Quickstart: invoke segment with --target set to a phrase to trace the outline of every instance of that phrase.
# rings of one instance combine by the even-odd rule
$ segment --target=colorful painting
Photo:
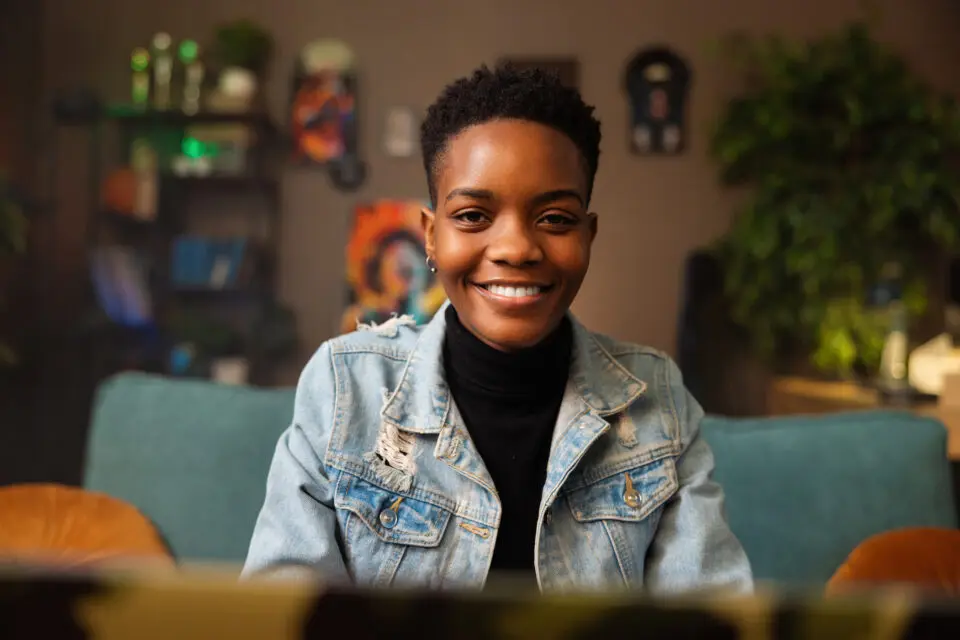
[[[355,331],[358,322],[383,323],[393,315],[411,315],[419,325],[429,320],[445,301],[445,293],[427,266],[421,219],[422,202],[406,200],[384,200],[358,206],[355,211],[352,230],[347,247],[347,308],[342,318],[341,332]]]
[[[334,40],[318,40],[305,47],[297,61],[290,108],[292,136],[295,148],[295,160],[309,164],[325,164],[339,160],[356,152],[355,68],[353,54],[345,44]]]

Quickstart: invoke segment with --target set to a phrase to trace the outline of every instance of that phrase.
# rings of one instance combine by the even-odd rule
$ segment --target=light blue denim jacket
[[[442,348],[445,326],[442,309],[425,327],[400,320],[342,336],[323,344],[304,370],[298,387],[292,425],[280,438],[268,478],[266,499],[253,536],[243,575],[308,567],[326,580],[349,580],[360,585],[480,589],[487,579],[501,515],[497,491],[465,427],[444,378]],[[743,592],[752,589],[751,569],[744,552],[724,521],[722,489],[712,481],[713,455],[697,431],[703,411],[683,386],[677,366],[661,352],[592,334],[574,320],[573,363],[552,441],[534,549],[536,577],[543,592],[631,587],[663,595],[715,587]]]

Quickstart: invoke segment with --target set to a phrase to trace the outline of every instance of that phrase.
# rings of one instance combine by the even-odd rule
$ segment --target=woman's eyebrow
[[[555,189],[538,194],[531,199],[531,205],[535,206],[539,206],[559,200],[568,199],[575,199],[581,206],[585,205],[582,197],[575,189]],[[486,189],[466,188],[458,188],[450,191],[446,196],[445,201],[449,201],[454,198],[459,197],[465,197],[480,200],[492,200],[496,199],[495,194],[491,191]]]
[[[494,195],[492,191],[483,189],[463,188],[458,188],[450,191],[444,201],[449,201],[456,197],[465,197],[483,200],[494,200]]]
[[[532,204],[536,206],[550,203],[558,200],[567,199],[575,199],[582,207],[584,204],[583,198],[576,190],[570,189],[560,189],[549,191],[539,194],[532,199]]]

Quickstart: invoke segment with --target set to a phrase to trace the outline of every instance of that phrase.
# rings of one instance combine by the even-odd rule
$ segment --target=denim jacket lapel
[[[646,392],[647,384],[633,375],[619,363],[583,325],[571,317],[574,328],[574,345],[570,376],[559,414],[552,441],[546,480],[542,493],[541,512],[550,506],[569,475],[593,443],[610,428],[610,424],[606,418],[624,411]]]
[[[646,383],[633,376],[608,352],[587,329],[571,316],[574,330],[573,356],[570,374],[553,437],[546,481],[543,491],[543,509],[551,503],[560,487],[593,442],[609,428],[606,417],[623,411],[645,392]],[[493,490],[493,484],[468,435],[453,400],[444,375],[442,348],[446,326],[444,316],[447,301],[423,329],[416,345],[407,359],[397,388],[388,394],[381,412],[382,419],[409,433],[438,436],[435,454],[460,472]]]
[[[438,436],[433,456],[449,465],[460,474],[485,487],[492,493],[496,493],[493,481],[471,440],[446,382],[443,361],[443,344],[446,326],[445,319],[446,302],[422,330],[419,340],[408,358],[396,390],[389,394],[381,412],[381,417],[407,433]]]

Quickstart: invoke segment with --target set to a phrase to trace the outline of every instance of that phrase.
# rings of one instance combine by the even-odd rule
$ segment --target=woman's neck
[[[446,331],[444,350],[444,362],[448,378],[453,378],[462,384],[470,384],[490,393],[503,396],[515,396],[535,394],[565,385],[569,372],[573,338],[572,324],[566,316],[559,326],[543,340],[532,347],[511,351],[502,351],[489,346],[478,338],[464,326],[453,306],[449,305],[445,311]]]

